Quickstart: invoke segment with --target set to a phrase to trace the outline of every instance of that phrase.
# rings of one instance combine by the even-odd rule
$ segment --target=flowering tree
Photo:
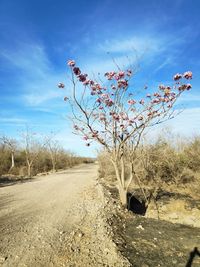
[[[83,73],[73,60],[69,60],[67,65],[71,68],[72,96],[65,96],[64,100],[68,102],[72,112],[71,118],[74,125],[74,133],[80,135],[86,141],[86,145],[90,146],[91,142],[95,141],[102,145],[108,153],[115,170],[119,194],[122,205],[127,206],[127,192],[132,180],[137,177],[134,171],[134,160],[136,155],[136,151],[140,143],[141,138],[146,128],[151,127],[155,125],[171,118],[175,115],[173,107],[179,97],[186,91],[191,89],[191,85],[185,81],[192,79],[192,74],[189,70],[183,74],[176,74],[173,79],[173,86],[161,85],[152,93],[148,93],[141,97],[141,93],[137,95],[131,86],[131,78],[135,76],[132,69],[122,70],[118,67],[117,71],[106,72],[103,79],[90,79],[87,74]],[[65,85],[59,82],[58,87],[64,89]],[[149,90],[145,85],[144,91]],[[129,165],[125,165],[125,158]],[[78,90],[79,84],[83,87]]]

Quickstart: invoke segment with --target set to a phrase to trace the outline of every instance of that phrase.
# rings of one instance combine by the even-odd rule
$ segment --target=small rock
[[[78,238],[79,236],[80,238],[84,236],[85,235],[81,232],[79,232],[78,234]]]
[[[7,257],[4,257],[0,256],[0,263],[2,263],[6,261]]]
[[[143,230],[145,229],[141,226],[143,225],[140,225],[135,228]]]

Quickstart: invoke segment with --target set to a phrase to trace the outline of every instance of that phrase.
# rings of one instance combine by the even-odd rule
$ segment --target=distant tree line
[[[60,145],[58,140],[55,139],[55,135],[51,133],[51,134],[42,138],[39,134],[27,130],[20,135],[20,141],[5,135],[0,136],[0,177],[6,175],[20,177],[31,177],[39,173],[47,172],[51,171],[54,172],[61,169],[65,169],[76,165],[82,163],[91,163],[93,159],[85,157],[81,157],[76,155],[72,152],[67,151]]]

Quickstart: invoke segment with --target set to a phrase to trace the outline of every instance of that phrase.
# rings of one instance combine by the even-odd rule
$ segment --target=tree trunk
[[[52,161],[52,171],[55,172],[56,172],[56,166],[55,161]]]
[[[12,150],[11,155],[11,166],[9,170],[9,173],[15,166],[14,153]]]
[[[31,162],[30,164],[28,160],[27,163],[27,173],[29,178],[31,178]]]
[[[14,157],[14,152],[12,152],[11,157],[11,169],[14,168],[15,164]]]
[[[56,172],[56,161],[53,154],[51,152],[50,156],[51,154],[52,168],[52,172]]]
[[[120,201],[123,207],[127,208],[128,203],[127,200],[127,192],[123,187],[118,185],[118,189],[119,193]]]
[[[118,161],[112,160],[112,163],[114,167],[117,180],[118,184],[118,189],[120,201],[123,207],[127,208],[128,201],[127,200],[127,191],[125,187],[125,178],[124,165],[123,167],[120,173],[120,168],[117,166],[119,166],[117,162]],[[122,163],[124,164],[124,162]]]

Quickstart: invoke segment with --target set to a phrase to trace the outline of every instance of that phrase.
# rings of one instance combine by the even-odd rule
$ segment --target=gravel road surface
[[[103,214],[104,204],[103,194],[99,192],[96,179],[98,166],[95,164],[82,165],[59,173],[39,177],[26,182],[3,187],[0,188],[0,266],[11,267],[20,266],[18,267],[63,266],[81,266],[85,267],[90,266],[126,266],[117,254],[116,249],[113,244],[111,239],[108,238],[106,227],[106,221]]]

